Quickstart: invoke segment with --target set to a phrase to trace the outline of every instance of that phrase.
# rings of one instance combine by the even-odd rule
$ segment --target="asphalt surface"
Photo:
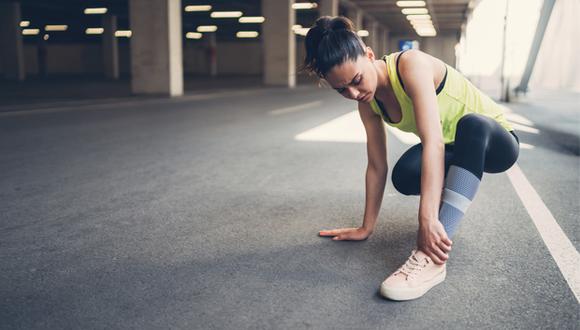
[[[355,110],[355,104],[327,90],[301,87],[291,90],[279,88],[253,89],[178,99],[134,99],[93,104],[82,102],[12,111],[4,106],[0,121],[0,329],[145,329],[168,328],[191,329],[437,329],[580,329],[580,310],[576,299],[505,173],[485,175],[478,193],[455,237],[447,268],[447,279],[418,300],[393,302],[380,297],[379,284],[405,261],[416,243],[418,197],[401,196],[394,189],[389,178],[377,227],[370,239],[360,242],[337,242],[317,236],[318,230],[361,225],[364,208],[365,143],[298,141],[294,136]],[[509,105],[516,113],[527,116],[541,133],[518,132],[521,142],[534,146],[520,151],[519,165],[578,251],[580,238],[579,221],[580,170],[576,95],[552,98],[565,100],[556,105],[546,96]],[[388,134],[390,168],[409,146]],[[320,101],[318,105],[276,115],[268,112]]]

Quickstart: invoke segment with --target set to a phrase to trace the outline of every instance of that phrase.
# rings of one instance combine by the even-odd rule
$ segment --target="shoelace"
[[[426,265],[429,261],[426,259],[424,259],[420,261],[416,259],[415,254],[414,252],[405,263],[404,265],[399,268],[399,272],[404,274],[407,276],[407,280],[414,277],[422,268],[426,267]]]

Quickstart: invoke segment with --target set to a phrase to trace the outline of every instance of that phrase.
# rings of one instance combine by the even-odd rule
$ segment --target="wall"
[[[555,4],[540,49],[530,81],[529,86],[530,90],[537,89],[564,89],[577,92],[580,92],[580,59],[578,56],[580,52],[580,22],[577,14],[580,13],[580,2],[576,0],[558,0]]]

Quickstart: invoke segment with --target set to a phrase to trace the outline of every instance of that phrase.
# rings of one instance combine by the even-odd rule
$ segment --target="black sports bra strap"
[[[399,54],[396,61],[396,72],[400,83],[404,91],[404,86],[403,81],[400,75],[399,68],[399,62],[400,58],[404,52],[405,52],[409,49],[406,49],[399,53]]]

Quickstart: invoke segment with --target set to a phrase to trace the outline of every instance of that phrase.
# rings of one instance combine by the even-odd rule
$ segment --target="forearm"
[[[443,143],[433,143],[435,144],[425,146],[422,151],[421,180],[421,191],[419,211],[419,220],[420,224],[438,219],[439,208],[444,181],[444,153],[445,147]]]
[[[368,165],[366,172],[366,186],[365,209],[363,223],[363,227],[371,232],[373,231],[377,220],[383,196],[388,170],[388,166],[380,167],[375,167]]]

